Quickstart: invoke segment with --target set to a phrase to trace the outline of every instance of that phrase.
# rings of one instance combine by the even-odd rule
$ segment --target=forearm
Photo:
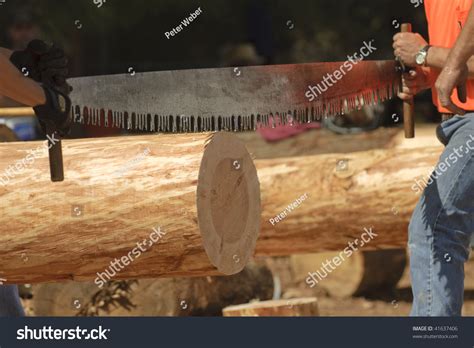
[[[46,101],[44,92],[41,86],[32,80],[23,76],[4,54],[0,54],[0,94],[8,97],[18,102],[28,106],[35,106],[44,104]]]
[[[432,46],[429,51],[426,62],[426,65],[431,68],[441,71],[446,65],[448,61],[448,56],[450,55],[451,49],[436,46]],[[467,60],[467,64],[469,72],[469,77],[474,78],[474,56],[469,56],[471,57]]]

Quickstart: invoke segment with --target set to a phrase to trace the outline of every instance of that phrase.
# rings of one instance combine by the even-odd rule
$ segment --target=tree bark
[[[5,283],[30,283],[71,280],[95,280],[97,285],[110,279],[117,279],[172,276],[199,276],[215,274],[233,274],[242,270],[253,252],[259,229],[260,217],[260,191],[255,167],[244,145],[230,133],[217,134],[136,136],[96,139],[63,140],[65,182],[50,183],[47,153],[39,142],[0,144],[0,151],[0,203],[2,231],[0,235],[0,277],[6,279]],[[35,156],[28,156],[29,150],[40,149]],[[10,165],[10,178],[5,172]]]

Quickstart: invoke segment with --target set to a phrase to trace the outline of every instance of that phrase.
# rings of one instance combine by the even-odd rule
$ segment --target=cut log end
[[[234,274],[240,272],[247,263],[254,251],[260,227],[261,206],[260,201],[260,188],[256,169],[250,156],[244,144],[233,135],[229,133],[215,133],[207,144],[202,160],[199,175],[197,190],[197,199],[198,221],[205,249],[212,264],[223,274]]]
[[[278,300],[255,302],[247,304],[225,307],[222,314],[226,317],[248,317],[252,316],[263,317],[273,316],[282,317],[292,317],[319,316],[318,303],[316,298],[311,297],[309,298],[301,298],[286,300]]]

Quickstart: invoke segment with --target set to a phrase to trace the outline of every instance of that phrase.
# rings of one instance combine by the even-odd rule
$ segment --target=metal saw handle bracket
[[[47,133],[47,140],[49,157],[50,173],[52,182],[59,182],[64,181],[64,169],[63,164],[62,145],[61,140],[57,134],[54,130],[48,129],[46,133]],[[55,134],[56,134],[58,138],[55,138]]]
[[[404,101],[403,104],[404,129],[405,133],[405,138],[410,139],[415,137],[414,106],[414,98],[412,98],[408,101]],[[412,32],[412,25],[409,23],[403,23],[401,26],[401,32]]]

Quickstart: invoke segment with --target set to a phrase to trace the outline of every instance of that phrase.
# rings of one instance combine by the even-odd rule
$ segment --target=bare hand
[[[400,58],[404,64],[410,67],[416,67],[416,56],[422,48],[428,45],[427,41],[418,33],[397,33],[394,37],[393,47],[395,56]]]
[[[464,65],[460,68],[452,68],[448,66],[443,69],[435,84],[436,90],[437,90],[441,105],[455,114],[463,115],[467,112],[453,103],[452,94],[455,88],[457,89],[458,98],[462,103],[466,103],[466,82],[468,78],[468,69],[467,65]]]
[[[417,94],[423,90],[431,88],[430,82],[427,76],[424,71],[420,68],[416,68],[415,70],[412,70],[408,73],[402,75],[402,80],[403,84],[402,91],[398,95],[399,98],[405,101],[409,101]]]

